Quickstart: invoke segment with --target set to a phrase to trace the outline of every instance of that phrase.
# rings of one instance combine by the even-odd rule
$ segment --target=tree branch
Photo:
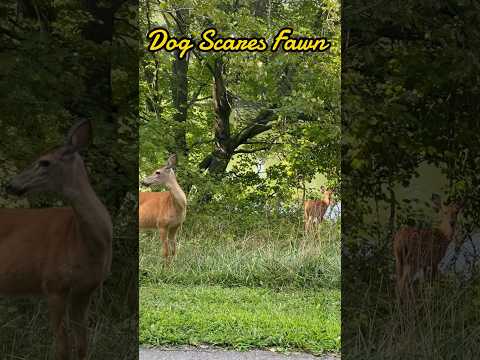
[[[198,101],[208,99],[212,97],[210,96],[199,99],[198,98],[201,92],[208,84],[203,84],[198,87],[197,91],[193,94],[191,99],[188,103],[187,107],[190,108],[194,103]]]
[[[239,149],[234,151],[234,154],[242,154],[240,153],[246,154],[253,153],[261,151],[269,150],[270,148],[269,146],[267,147],[268,146],[254,149]]]
[[[236,147],[246,143],[250,139],[258,135],[271,129],[273,125],[269,122],[273,119],[275,112],[271,109],[267,109],[260,112],[255,119],[250,125],[243,129],[232,138]]]

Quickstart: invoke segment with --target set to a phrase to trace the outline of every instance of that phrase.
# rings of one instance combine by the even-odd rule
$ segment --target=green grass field
[[[141,290],[142,305],[140,315],[142,320],[140,328],[141,336],[140,341],[145,344],[158,345],[186,344],[197,345],[204,343],[243,350],[251,348],[275,348],[279,350],[294,348],[320,354],[326,351],[336,351],[339,347],[339,307],[340,297],[337,290],[317,290],[313,291],[297,290],[278,291],[259,288],[228,288],[216,286],[177,286],[169,284],[158,287],[146,287]]]
[[[261,348],[274,348],[280,351],[297,349],[317,354],[328,352],[338,352],[340,347],[340,232],[339,223],[325,222],[313,236],[304,237],[300,214],[281,217],[214,212],[189,213],[179,237],[178,254],[171,267],[165,267],[162,257],[161,244],[155,231],[141,234],[140,251],[140,342],[145,345],[193,345],[206,344],[238,349]]]

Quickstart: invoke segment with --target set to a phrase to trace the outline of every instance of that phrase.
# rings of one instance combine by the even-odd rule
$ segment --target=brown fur
[[[319,224],[322,222],[326,212],[328,208],[332,202],[332,191],[329,190],[325,191],[321,200],[308,200],[304,201],[304,225],[305,231],[309,231],[315,223]]]
[[[163,245],[163,256],[168,264],[171,258],[176,254],[176,237],[179,229],[185,220],[187,203],[185,194],[178,184],[172,168],[176,163],[176,159],[172,155],[166,165],[158,170],[148,178],[144,180],[144,184],[150,186],[156,184],[162,184],[168,187],[170,191],[158,192],[139,192],[139,226],[141,230],[153,229],[157,229]]]
[[[449,244],[452,240],[455,230],[455,225],[458,213],[461,208],[455,204],[441,207],[440,224],[437,228],[423,229],[419,229],[411,227],[405,227],[396,232],[393,239],[393,247],[396,264],[396,282],[397,294],[401,298],[411,295],[412,290],[411,286],[414,280],[415,275],[422,271],[424,276],[430,279],[436,277],[438,269],[438,265],[444,256]]]
[[[437,229],[425,229],[403,228],[395,234],[394,241],[394,250],[396,261],[396,275],[398,280],[397,285],[399,294],[405,293],[408,282],[412,280],[415,274],[422,270],[427,277],[435,277],[437,273],[437,267],[443,257],[450,242],[448,238]]]

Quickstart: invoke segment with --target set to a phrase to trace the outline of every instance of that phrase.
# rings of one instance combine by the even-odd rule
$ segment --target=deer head
[[[455,232],[458,216],[464,206],[463,202],[458,201],[454,201],[447,203],[442,202],[440,195],[436,194],[432,194],[432,206],[435,211],[439,214],[440,219],[440,223],[439,228],[446,237],[450,240],[453,236]]]
[[[157,170],[151,175],[146,178],[142,181],[141,180],[142,185],[148,186],[164,184],[168,184],[173,180],[175,180],[175,172],[174,172],[177,162],[177,158],[175,154],[171,154],[165,165]]]
[[[75,183],[82,174],[79,172],[85,172],[83,161],[78,152],[87,146],[90,140],[91,130],[91,125],[89,120],[83,120],[76,123],[70,130],[63,145],[57,147],[41,156],[24,170],[10,180],[6,187],[8,193],[19,196],[26,193],[41,192],[65,192],[69,186]]]

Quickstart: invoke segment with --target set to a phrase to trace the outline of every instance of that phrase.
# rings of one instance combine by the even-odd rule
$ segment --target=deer
[[[91,125],[89,120],[81,120],[72,126],[63,144],[43,154],[28,167],[10,180],[5,189],[8,194],[19,196],[40,192],[60,194],[70,205],[69,207],[0,209],[0,296],[12,297],[21,296],[46,297],[50,323],[55,340],[55,360],[68,360],[74,351],[80,360],[86,360],[88,352],[88,318],[90,302],[94,293],[103,283],[110,273],[112,257],[112,222],[108,210],[97,196],[90,183],[83,160],[79,152],[87,147],[91,134]],[[68,327],[72,330],[69,335]]]
[[[330,189],[326,190],[322,185],[321,189],[323,194],[322,200],[304,200],[304,228],[305,232],[310,231],[315,224],[319,224],[322,222],[328,208],[332,202],[333,190]]]
[[[393,245],[396,267],[396,288],[398,297],[401,299],[412,294],[412,286],[415,280],[427,277],[431,279],[435,278],[438,272],[439,265],[447,250],[455,234],[457,221],[458,216],[463,207],[463,203],[456,201],[444,204],[439,194],[432,194],[432,207],[439,215],[439,224],[433,227],[422,229],[411,227],[404,227],[400,229],[394,234]]]
[[[150,187],[154,185],[163,185],[167,187],[169,191],[157,192],[139,192],[139,224],[140,230],[157,229],[161,240],[163,244],[163,255],[167,264],[170,263],[171,259],[176,253],[176,236],[186,217],[187,201],[186,195],[178,183],[175,174],[175,169],[177,162],[177,158],[175,154],[171,154],[165,165],[157,170],[151,175],[141,181],[142,185]]]

